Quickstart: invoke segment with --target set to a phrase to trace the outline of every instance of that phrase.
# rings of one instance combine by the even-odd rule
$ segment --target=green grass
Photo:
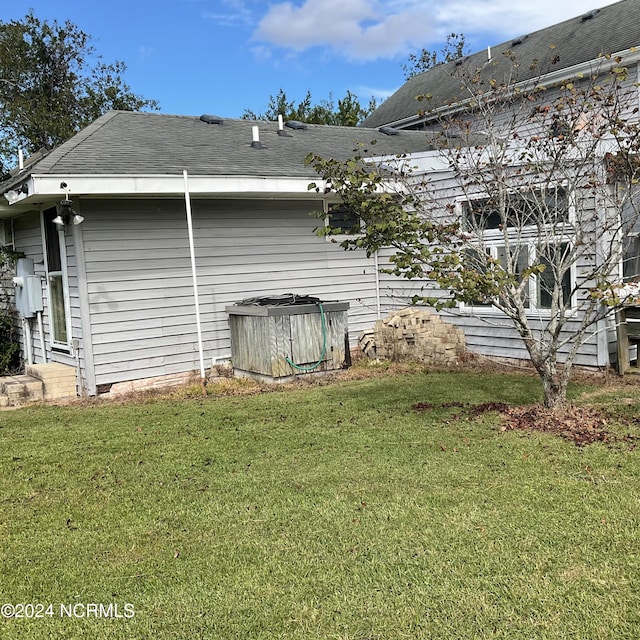
[[[541,433],[501,432],[495,413],[468,420],[456,408],[415,412],[413,402],[531,402],[539,400],[539,385],[527,376],[463,373],[412,373],[248,396],[148,400],[144,402],[73,407],[39,407],[0,413],[0,603],[53,603],[55,615],[37,619],[0,619],[1,639],[81,638],[394,640],[415,638],[594,639],[637,639],[640,635],[640,454],[626,443],[583,447]],[[133,604],[134,618],[60,618],[59,604],[98,603]],[[619,409],[632,416],[640,405],[628,388]],[[615,408],[616,397],[601,396],[598,401]]]

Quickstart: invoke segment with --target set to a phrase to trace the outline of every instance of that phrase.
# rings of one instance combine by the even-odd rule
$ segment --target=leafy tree
[[[469,52],[464,34],[460,34],[453,32],[446,36],[446,43],[440,52],[426,49],[423,48],[419,54],[412,53],[409,55],[408,64],[403,64],[402,67],[405,73],[405,79],[429,70],[434,67],[463,57]]]
[[[16,256],[11,250],[0,246],[0,375],[10,375],[19,371],[21,367],[20,354],[20,345],[18,339],[18,320],[13,298],[13,292],[12,277],[14,273]]]
[[[589,74],[545,89],[542,75],[519,84],[517,75],[522,66],[507,52],[507,68],[486,66],[482,69],[456,67],[463,94],[445,115],[442,110],[424,111],[433,121],[431,140],[444,168],[437,175],[410,158],[376,160],[357,156],[345,162],[311,155],[307,160],[326,182],[309,186],[336,192],[362,222],[362,234],[342,241],[344,249],[364,249],[369,255],[384,248],[393,248],[387,273],[419,281],[423,291],[413,301],[480,317],[492,308],[491,324],[515,327],[542,382],[546,407],[555,408],[565,405],[567,386],[581,346],[612,324],[608,320],[621,305],[638,297],[638,287],[622,286],[621,262],[631,240],[639,234],[640,130],[635,102],[637,90],[620,58],[603,57]]]
[[[64,23],[41,21],[30,11],[24,19],[0,23],[0,167],[4,170],[10,167],[19,147],[33,153],[42,147],[50,148],[62,142],[109,109],[136,110],[157,108],[157,102],[136,95],[124,81],[125,63],[117,61],[111,64],[103,63],[91,44],[91,37],[69,21]]]
[[[367,106],[363,107],[354,93],[347,91],[345,96],[336,103],[331,95],[328,100],[322,100],[318,103],[313,103],[311,93],[308,91],[303,100],[296,104],[295,100],[290,100],[282,88],[275,96],[270,96],[267,108],[264,113],[258,113],[246,108],[241,118],[245,119],[275,121],[281,114],[285,120],[297,120],[312,124],[325,124],[347,126],[356,126],[375,110],[377,103],[373,97]]]

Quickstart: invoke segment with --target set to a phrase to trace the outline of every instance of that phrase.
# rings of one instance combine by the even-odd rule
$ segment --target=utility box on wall
[[[350,362],[347,315],[349,304],[345,302],[323,302],[314,298],[287,294],[283,296],[257,298],[242,301],[225,309],[229,317],[232,363],[235,375],[251,377],[269,382],[284,382],[297,375],[337,370],[348,366]]]

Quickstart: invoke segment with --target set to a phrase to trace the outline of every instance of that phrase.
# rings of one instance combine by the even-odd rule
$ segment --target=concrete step
[[[42,381],[27,375],[17,375],[0,377],[0,407],[11,407],[24,405],[33,402],[43,401],[44,397],[44,391]]]
[[[44,400],[63,400],[77,397],[76,383],[76,372],[74,368],[57,363],[27,365],[26,370],[26,374],[40,381],[43,386]]]

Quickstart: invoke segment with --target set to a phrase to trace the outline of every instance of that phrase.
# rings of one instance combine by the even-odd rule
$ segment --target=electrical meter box
[[[13,280],[15,288],[15,297],[16,307],[22,318],[33,318],[39,312],[43,310],[42,286],[40,277],[35,274],[33,260],[26,258],[21,258],[17,260],[16,271],[16,276]]]

